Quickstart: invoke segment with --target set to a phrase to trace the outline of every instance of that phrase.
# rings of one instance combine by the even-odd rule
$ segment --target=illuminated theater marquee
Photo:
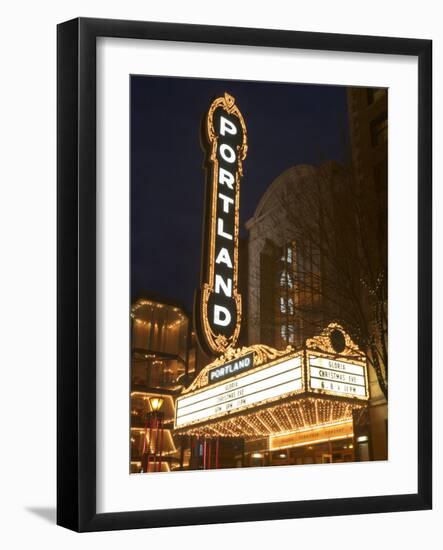
[[[203,249],[202,285],[198,297],[199,318],[197,319],[201,343],[210,353],[223,353],[227,348],[235,345],[239,335],[241,319],[241,296],[238,291],[238,245],[239,223],[240,181],[242,174],[242,164],[247,152],[247,139],[245,123],[233,97],[226,93],[211,103],[206,120],[204,141],[207,148],[207,179]]]
[[[330,358],[310,355],[308,363],[309,367],[310,389],[314,390],[324,391],[331,394],[349,396],[353,396],[363,398],[367,397],[368,393],[366,375],[366,370],[363,365],[341,361]]]
[[[278,438],[271,442],[277,448],[303,444],[313,438],[340,438],[352,434],[353,411],[366,407],[369,396],[367,364],[366,357],[338,323],[330,323],[321,333],[305,341],[303,346],[296,351],[290,345],[281,351],[261,343],[236,349],[230,348],[203,368],[176,400],[174,429],[180,434],[201,435],[205,437],[236,436],[255,438],[267,435]],[[338,332],[343,336],[339,352],[335,348]]]
[[[290,357],[250,373],[232,377],[224,383],[177,398],[176,407],[175,429],[193,424],[228,415],[266,403],[278,401],[283,397],[302,390],[302,364],[301,355]]]

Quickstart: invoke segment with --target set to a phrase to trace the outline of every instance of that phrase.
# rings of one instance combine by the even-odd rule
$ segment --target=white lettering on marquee
[[[201,422],[211,418],[227,415],[240,409],[254,407],[263,402],[280,400],[282,396],[290,393],[299,392],[302,388],[302,379],[301,356],[295,356],[249,374],[238,373],[236,379],[216,386],[182,396],[177,399],[176,410],[175,426],[180,427],[197,422]],[[223,376],[225,367],[233,372],[241,367],[239,363],[231,363],[230,365],[220,366],[215,375]]]
[[[339,395],[365,397],[367,392],[367,387],[365,375],[365,369],[362,365],[335,360],[330,359],[326,357],[320,357],[309,355],[310,389],[323,390]]]

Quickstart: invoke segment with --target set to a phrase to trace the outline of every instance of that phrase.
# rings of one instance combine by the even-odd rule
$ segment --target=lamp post
[[[144,454],[145,471],[149,472],[149,465],[152,460],[154,467],[154,471],[161,471],[161,461],[163,441],[163,412],[160,410],[163,404],[164,400],[161,396],[153,396],[149,398],[150,411],[147,414],[147,422],[145,440],[145,449],[148,449]]]
[[[159,412],[163,404],[164,400],[162,397],[157,396],[155,397],[151,397],[150,396],[149,401],[152,411],[157,412]]]

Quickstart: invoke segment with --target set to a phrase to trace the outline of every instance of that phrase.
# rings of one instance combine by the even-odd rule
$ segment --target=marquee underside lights
[[[359,410],[366,405],[362,402],[341,401],[327,398],[316,398],[308,397],[304,394],[299,394],[293,399],[287,399],[283,402],[279,402],[232,416],[214,419],[203,424],[186,426],[181,429],[177,429],[176,433],[186,434],[198,437],[227,437],[242,438],[250,440],[297,432],[301,430],[310,430],[322,425],[330,425],[342,422],[352,422],[353,410]]]
[[[219,354],[236,345],[240,330],[242,307],[241,295],[238,290],[238,245],[239,227],[240,181],[243,172],[242,165],[247,153],[247,136],[245,122],[232,96],[227,93],[213,101],[207,115],[203,142],[207,149],[207,172],[205,218],[203,236],[203,254],[201,288],[197,295],[195,311],[197,332],[202,345],[210,353]]]

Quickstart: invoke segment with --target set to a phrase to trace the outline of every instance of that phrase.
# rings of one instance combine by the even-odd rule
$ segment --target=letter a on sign
[[[230,347],[234,347],[238,339],[242,315],[241,307],[242,303],[241,296],[238,290],[238,244],[239,222],[240,184],[243,173],[243,163],[247,153],[247,134],[245,122],[234,97],[226,93],[212,102],[206,117],[203,139],[207,162],[206,200],[204,217],[203,256],[200,288],[196,294],[195,308],[196,330],[200,344],[210,354],[222,354]]]

